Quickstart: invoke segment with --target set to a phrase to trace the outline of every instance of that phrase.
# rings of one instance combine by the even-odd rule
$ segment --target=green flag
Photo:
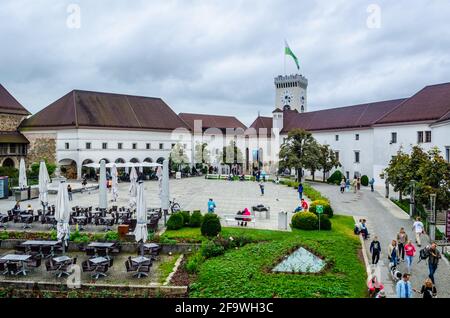
[[[287,55],[291,56],[294,60],[296,64],[298,71],[299,69],[299,63],[298,59],[294,53],[293,53],[288,44],[286,40],[285,42],[285,55]]]

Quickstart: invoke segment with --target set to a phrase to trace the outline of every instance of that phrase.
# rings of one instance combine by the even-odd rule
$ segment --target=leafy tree
[[[319,170],[320,166],[319,162],[321,155],[321,149],[320,151],[321,146],[319,143],[314,140],[313,141],[305,145],[304,149],[304,153],[303,164],[304,168],[310,170],[312,175],[313,180],[315,180],[315,171]]]
[[[243,162],[243,155],[241,150],[236,146],[236,142],[232,141],[230,141],[229,145],[225,147],[223,147],[222,151],[219,152],[218,158],[217,158],[220,164],[227,165],[229,166],[231,171],[231,169],[232,165],[237,164],[242,164]]]
[[[410,156],[402,151],[401,148],[397,153],[391,160],[388,167],[384,170],[387,174],[388,181],[393,187],[395,192],[399,192],[399,198],[401,202],[402,196],[408,189],[410,185],[411,176],[412,174],[410,170]]]
[[[189,160],[182,145],[178,142],[172,149],[170,154],[171,168],[171,169],[176,171],[180,171],[181,167],[184,165],[189,163]]]
[[[323,145],[319,147],[320,152],[320,156],[318,161],[319,167],[319,169],[321,169],[323,173],[323,181],[325,181],[325,175],[329,172],[334,168],[337,168],[341,166],[341,165],[337,157],[335,152],[328,146],[330,145]]]
[[[29,174],[30,177],[34,177],[39,175],[40,163],[33,163],[31,166],[31,170]],[[45,161],[46,166],[49,176],[52,176],[57,167],[56,164],[52,164]]]
[[[208,144],[206,143],[201,143],[197,142],[195,146],[195,153],[194,155],[196,164],[201,164],[202,169],[205,165],[207,165],[211,163],[211,156],[210,152],[208,148]]]
[[[418,171],[413,171],[417,174],[419,179],[416,190],[416,199],[418,203],[425,205],[429,205],[430,197],[432,193],[436,194],[436,210],[448,210],[450,203],[450,163],[446,162],[442,156],[438,148],[434,148],[427,152],[429,153],[425,156],[427,160],[422,160],[425,158],[419,158],[420,166],[418,166]]]
[[[280,168],[295,168],[297,175],[297,180],[300,181],[303,174],[303,169],[305,165],[305,149],[307,153],[310,149],[310,145],[315,139],[313,138],[311,133],[306,131],[302,129],[293,129],[288,133],[288,137],[285,143],[281,147],[279,154],[280,162]]]

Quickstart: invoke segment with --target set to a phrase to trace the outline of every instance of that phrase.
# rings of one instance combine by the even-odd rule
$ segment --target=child
[[[263,182],[260,182],[259,185],[261,193],[261,196],[264,196],[264,186]]]

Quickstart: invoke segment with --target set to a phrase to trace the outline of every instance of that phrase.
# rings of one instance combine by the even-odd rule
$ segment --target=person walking
[[[408,243],[404,246],[404,250],[406,255],[406,260],[407,270],[409,274],[411,273],[413,261],[414,255],[415,257],[416,249],[414,245],[413,245],[411,240],[408,240]]]
[[[441,257],[441,255],[438,249],[437,250],[437,245],[434,241],[430,246],[429,251],[428,261],[429,271],[429,277],[431,280],[433,284],[435,284],[434,275],[437,269],[439,261]]]
[[[399,256],[399,262],[401,257],[401,261],[405,262],[405,252],[404,247],[405,245],[408,241],[408,237],[403,227],[402,227],[397,235],[397,239],[399,252],[398,258]]]
[[[414,222],[412,230],[414,231],[416,240],[416,244],[420,247],[421,247],[421,235],[424,234],[425,234],[424,227],[423,223],[421,222],[420,217],[417,217],[415,222]]]
[[[418,291],[414,289],[412,290],[418,293],[423,295],[423,298],[436,298],[437,296],[437,291],[435,286],[430,278],[427,278],[422,286],[420,291]]]
[[[397,283],[396,288],[397,297],[400,298],[412,298],[412,294],[413,290],[411,286],[411,284],[409,280],[410,275],[406,273],[404,275],[403,273],[402,279]]]
[[[381,245],[379,241],[377,236],[376,235],[370,245],[370,251],[372,255],[372,263],[373,265],[377,265],[380,257],[381,249]]]
[[[361,180],[359,176],[357,179],[357,190],[359,191],[361,187]]]
[[[357,181],[355,177],[352,182],[353,192],[356,193],[357,193]]]
[[[261,193],[261,196],[264,196],[264,186],[263,182],[260,182],[259,185]]]
[[[350,181],[348,178],[346,181],[346,192],[349,192],[350,190]]]
[[[208,213],[214,213],[216,207],[216,203],[214,202],[212,198],[210,198],[208,202]]]
[[[375,178],[374,180],[373,176],[369,182],[371,188],[371,192],[374,192],[374,188]]]
[[[70,183],[67,187],[69,201],[72,201],[73,197],[72,199],[72,189]]]
[[[344,179],[342,179],[340,185],[340,192],[343,194],[345,191],[346,183]]]
[[[298,188],[299,197],[300,201],[302,199],[303,191],[303,186],[301,182],[300,181]]]
[[[398,258],[399,252],[396,240],[392,240],[391,244],[388,247],[388,258],[393,265],[392,266],[396,267],[398,263]]]

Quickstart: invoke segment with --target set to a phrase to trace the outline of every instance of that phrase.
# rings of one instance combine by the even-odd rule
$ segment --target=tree
[[[229,145],[225,147],[223,147],[222,151],[220,151],[217,159],[220,164],[227,165],[230,167],[230,171],[231,169],[233,164],[242,164],[243,162],[243,155],[240,149],[236,146],[236,142],[234,141],[230,141]]]
[[[208,148],[207,149],[208,145],[207,143],[201,143],[197,142],[195,146],[195,153],[194,155],[196,164],[200,164],[202,168],[206,165],[210,164],[211,162],[211,157],[210,152]]]
[[[176,171],[180,171],[181,167],[184,165],[189,163],[189,159],[185,153],[183,146],[179,143],[177,143],[172,149],[170,155],[171,169]]]
[[[428,205],[430,200],[430,194],[436,194],[436,210],[448,210],[450,203],[450,163],[446,162],[442,156],[438,148],[432,148],[427,154],[423,152],[426,156],[426,160],[425,161],[422,155],[417,171],[413,171],[418,174],[418,182],[416,190],[416,198],[417,202],[423,205]],[[413,158],[417,160],[421,158]]]
[[[384,170],[387,174],[388,181],[393,187],[395,192],[399,192],[399,198],[401,201],[403,195],[409,188],[412,174],[410,170],[410,156],[402,151],[401,148],[397,153],[391,160],[388,167]]]
[[[320,152],[320,156],[318,161],[319,169],[321,169],[323,173],[323,181],[326,181],[325,177],[327,173],[331,171],[333,168],[337,168],[341,166],[341,165],[337,157],[335,152],[328,146],[330,145],[323,145],[319,147]]]
[[[321,150],[320,152],[321,145],[317,142],[314,139],[313,141],[309,143],[304,146],[303,164],[304,168],[310,170],[311,172],[312,178],[314,182],[315,179],[315,171],[319,170],[320,168],[319,162],[321,155]]]
[[[302,129],[293,129],[288,133],[288,137],[285,143],[281,147],[279,154],[280,162],[280,167],[284,169],[287,168],[295,168],[297,175],[297,180],[300,181],[303,174],[303,170],[305,161],[305,149],[308,150],[309,145],[315,140],[312,136],[312,134]]]

